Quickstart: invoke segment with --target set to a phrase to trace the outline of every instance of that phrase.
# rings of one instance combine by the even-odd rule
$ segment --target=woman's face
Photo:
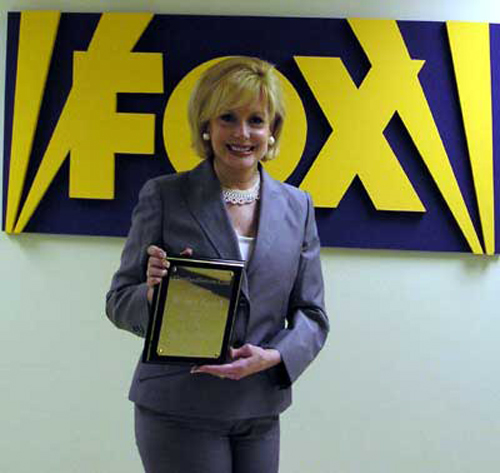
[[[228,172],[238,173],[250,170],[257,167],[258,162],[264,157],[268,150],[268,144],[271,133],[270,126],[270,119],[265,101],[261,99],[241,107],[225,111],[210,121],[208,130],[210,134],[214,158],[217,166],[224,168]]]

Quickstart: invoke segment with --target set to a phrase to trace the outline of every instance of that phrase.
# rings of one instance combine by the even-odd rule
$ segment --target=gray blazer
[[[267,348],[275,348],[281,353],[282,364],[238,381],[217,378],[206,374],[190,374],[188,366],[137,364],[129,395],[130,400],[159,412],[207,418],[239,419],[279,414],[291,404],[291,385],[315,357],[324,344],[329,328],[324,306],[324,290],[320,262],[320,245],[314,218],[314,210],[310,197],[302,191],[274,180],[261,168],[261,197],[258,230],[253,254],[246,267],[231,345],[239,346],[247,342]],[[237,238],[222,200],[220,185],[210,161],[206,160],[189,172],[164,176],[148,181],[140,192],[139,201],[133,213],[131,228],[122,254],[120,267],[114,276],[107,296],[106,313],[116,326],[143,337],[146,332],[148,317],[147,287],[146,283],[147,247],[152,244],[163,247],[169,256],[178,256],[185,247],[192,247],[194,257],[241,259]]]

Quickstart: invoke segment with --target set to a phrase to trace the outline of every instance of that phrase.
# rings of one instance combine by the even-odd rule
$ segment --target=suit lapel
[[[252,274],[259,266],[265,267],[268,259],[268,253],[275,238],[278,232],[279,224],[283,208],[283,198],[279,188],[279,184],[270,177],[261,166],[261,186],[260,209],[257,236],[253,253],[249,263],[247,273],[250,278]]]
[[[240,259],[239,249],[235,233],[221,198],[221,190],[219,182],[213,170],[212,163],[208,160],[206,160],[187,174],[188,184],[184,189],[184,194],[191,212],[200,225],[207,238],[212,245],[219,258],[226,259]]]
[[[213,169],[211,161],[206,160],[187,174],[187,184],[184,189],[184,197],[193,216],[198,223],[220,259],[226,259],[237,260],[241,259],[237,238],[221,197],[221,187]],[[242,291],[248,299],[248,283],[245,273],[242,282]],[[195,255],[204,256],[201,249],[193,248]]]

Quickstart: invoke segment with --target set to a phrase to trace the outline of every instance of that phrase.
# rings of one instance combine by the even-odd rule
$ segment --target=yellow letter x
[[[396,111],[400,115],[429,171],[472,250],[476,253],[482,253],[482,249],[426,99],[417,75],[424,61],[411,59],[396,22],[391,20],[372,20],[350,19],[349,23],[370,61],[371,68],[358,89],[339,58],[295,57],[297,63],[331,125],[333,131],[312,166],[301,186],[313,195],[316,205],[322,207],[336,207],[355,177],[359,176],[377,210],[409,211],[426,211],[383,134],[384,130]]]

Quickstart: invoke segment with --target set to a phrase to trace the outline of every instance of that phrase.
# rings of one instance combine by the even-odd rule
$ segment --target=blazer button
[[[242,298],[240,298],[238,303],[238,307],[241,308],[247,307],[248,304],[246,300]]]

